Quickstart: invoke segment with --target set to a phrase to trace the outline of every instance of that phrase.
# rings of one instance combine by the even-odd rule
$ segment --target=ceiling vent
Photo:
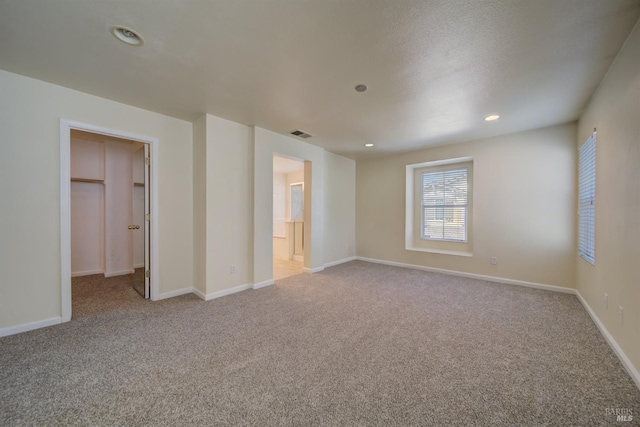
[[[306,139],[311,137],[312,135],[306,133],[299,130],[295,130],[289,133],[300,138]]]

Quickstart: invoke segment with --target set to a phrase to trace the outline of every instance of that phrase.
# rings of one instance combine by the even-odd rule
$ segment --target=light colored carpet
[[[615,425],[615,417],[607,416],[607,408],[632,408],[636,426],[640,413],[640,393],[574,296],[353,261],[313,275],[304,274],[281,280],[274,286],[204,302],[191,294],[153,303],[124,288],[109,310],[99,299],[94,313],[87,302],[80,316],[68,323],[0,339],[0,425],[217,425],[291,426],[520,425]]]

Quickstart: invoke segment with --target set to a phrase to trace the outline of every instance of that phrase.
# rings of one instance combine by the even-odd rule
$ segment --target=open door
[[[150,220],[150,196],[149,185],[150,181],[149,148],[148,144],[142,144],[133,154],[133,166],[134,172],[133,193],[133,222],[133,263],[134,271],[132,284],[134,289],[145,298],[150,298],[150,256]]]

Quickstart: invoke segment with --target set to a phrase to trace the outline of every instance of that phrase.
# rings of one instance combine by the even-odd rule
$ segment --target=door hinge
[[[146,165],[150,165],[150,159],[149,157],[145,157],[145,163]]]
[[[145,219],[146,221],[150,221],[150,214],[145,214]]]
[[[145,277],[148,278],[150,277],[150,272],[151,271],[147,270],[145,272]]]

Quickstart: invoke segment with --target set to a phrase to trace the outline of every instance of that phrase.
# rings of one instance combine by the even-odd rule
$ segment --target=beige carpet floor
[[[575,296],[353,261],[312,275],[294,276],[257,291],[250,290],[205,303],[192,294],[157,302],[146,301],[124,285],[101,290],[102,298],[83,301],[74,297],[75,316],[72,322],[0,339],[0,426],[86,425],[251,426],[310,426],[577,425],[639,425],[640,393]],[[606,409],[632,409],[634,421],[618,424]]]

